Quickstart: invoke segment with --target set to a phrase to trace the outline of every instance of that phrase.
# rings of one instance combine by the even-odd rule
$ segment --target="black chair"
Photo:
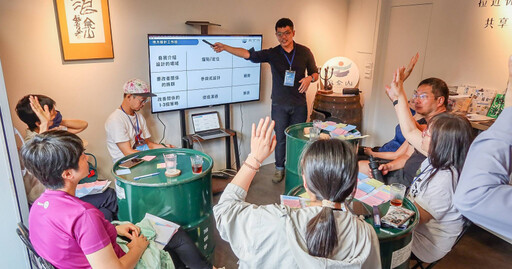
[[[410,269],[418,269],[416,268],[425,269],[429,269],[433,268],[436,264],[442,260],[443,259],[440,259],[436,261],[429,264],[425,267],[424,266],[425,262],[422,261],[413,254],[412,253],[411,260],[416,261],[416,264]],[[456,239],[455,243],[452,249],[455,248],[455,247],[472,224],[471,220],[465,219],[465,222],[464,222],[462,231]]]
[[[29,256],[32,263],[37,269],[55,269],[55,267],[45,259],[38,255],[30,241],[28,229],[26,227],[22,222],[19,222],[16,231],[21,240],[25,245],[29,253]]]

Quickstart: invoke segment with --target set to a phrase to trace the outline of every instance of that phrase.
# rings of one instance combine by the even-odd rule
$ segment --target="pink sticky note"
[[[300,200],[298,199],[285,199],[282,201],[283,205],[286,205],[293,208],[301,208]]]
[[[342,135],[344,130],[343,130],[339,128],[336,129],[330,132],[338,135]]]
[[[148,155],[141,158],[146,161],[150,161],[156,157],[157,156],[150,156]]]
[[[367,198],[362,201],[363,202],[371,206],[378,205],[382,204],[384,201],[380,199],[376,198],[372,196],[371,196]]]
[[[359,189],[358,188],[354,196],[356,199],[359,199],[364,196],[368,194],[367,193],[363,191],[362,191]]]
[[[380,191],[373,195],[373,196],[378,198],[384,201],[386,201],[390,200],[390,194],[386,192]]]
[[[328,125],[336,125],[336,122],[330,121],[329,121],[324,122]]]

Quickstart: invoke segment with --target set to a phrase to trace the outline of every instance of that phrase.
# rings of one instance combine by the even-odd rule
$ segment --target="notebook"
[[[195,135],[205,140],[210,139],[221,137],[230,136],[221,128],[220,123],[218,112],[205,112],[207,113],[192,114],[191,116]]]

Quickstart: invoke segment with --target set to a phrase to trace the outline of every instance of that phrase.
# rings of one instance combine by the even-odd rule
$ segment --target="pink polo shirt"
[[[90,204],[82,201],[76,197],[62,191],[46,190],[34,203],[31,208],[29,216],[29,229],[30,239],[37,253],[58,268],[91,268],[91,267],[85,255],[91,254],[102,249],[111,243],[117,256],[121,257],[125,254],[116,242],[117,233],[115,227],[105,219],[102,213],[96,208]]]

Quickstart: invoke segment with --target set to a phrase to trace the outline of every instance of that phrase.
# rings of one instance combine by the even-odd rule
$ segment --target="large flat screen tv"
[[[258,101],[260,97],[260,88],[261,66],[226,52],[216,53],[207,42],[211,43],[220,42],[231,46],[249,49],[261,50],[262,42],[262,35],[177,35],[149,34],[148,39],[149,67],[151,92],[157,95],[151,102],[152,113],[155,113],[218,105],[254,101]]]

